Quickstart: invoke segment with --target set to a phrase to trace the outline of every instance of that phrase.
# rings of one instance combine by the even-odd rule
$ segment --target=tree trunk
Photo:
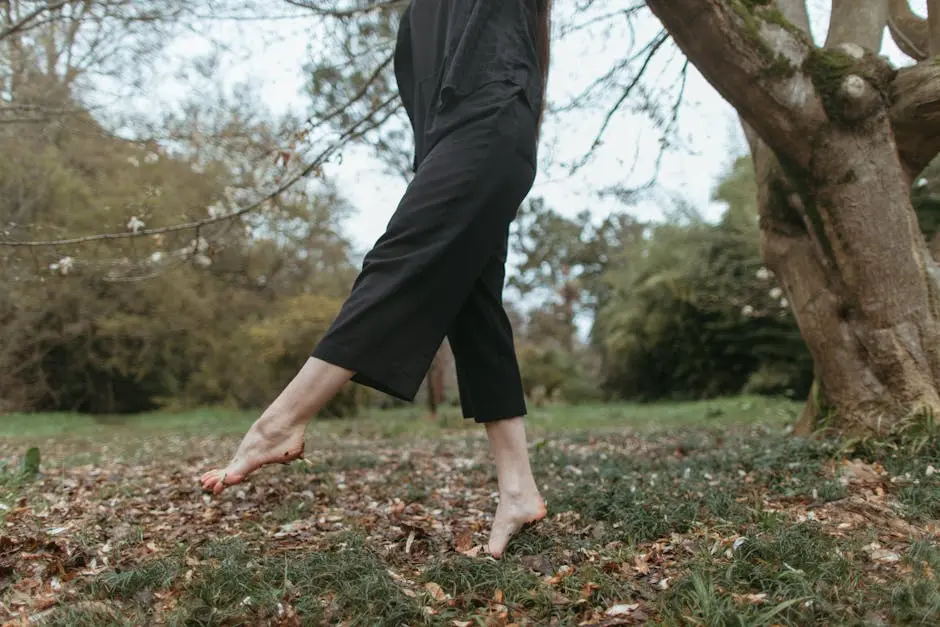
[[[935,121],[940,95],[930,67],[924,64],[897,72],[857,45],[845,45],[851,37],[870,45],[888,20],[886,0],[864,0],[848,10],[848,2],[837,2],[827,44],[842,48],[823,51],[812,46],[790,0],[776,7],[733,0],[647,0],[691,61],[740,113],[751,145],[759,188],[762,257],[781,282],[814,361],[817,382],[796,430],[804,435],[824,427],[844,433],[886,434],[914,418],[940,411],[940,286],[937,268],[920,231],[910,199],[910,181],[937,152],[940,130]]]
[[[882,123],[850,133],[834,132],[831,140],[820,143],[816,173],[802,190],[794,190],[774,155],[757,153],[755,160],[760,182],[761,248],[766,265],[779,277],[814,360],[817,381],[797,429],[803,435],[827,425],[845,432],[885,432],[902,419],[925,410],[940,409],[937,385],[940,363],[938,347],[938,292],[933,261],[921,236],[893,144]]]

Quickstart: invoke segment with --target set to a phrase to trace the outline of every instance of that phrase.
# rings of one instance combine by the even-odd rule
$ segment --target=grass
[[[635,429],[646,431],[700,424],[705,421],[713,425],[749,424],[760,421],[770,424],[781,424],[796,417],[800,408],[799,404],[758,397],[745,397],[692,403],[622,404],[532,408],[528,421],[532,432],[556,433],[560,431],[576,431],[622,429],[626,424]],[[214,409],[192,411],[143,413],[131,416],[94,416],[64,413],[30,414],[8,414],[0,416],[0,437],[22,439],[111,436],[126,434],[137,437],[167,433],[187,435],[242,433],[257,418],[257,413]],[[411,406],[393,410],[370,410],[358,418],[342,420],[325,420],[318,422],[317,428],[330,434],[385,438],[427,436],[475,428],[474,423],[461,418],[456,408],[444,407],[438,421],[421,420],[424,409]]]
[[[937,544],[940,502],[939,446],[929,442],[916,452],[860,450],[855,462],[837,443],[796,439],[786,433],[796,407],[766,399],[730,399],[716,402],[674,405],[547,408],[536,410],[530,422],[533,466],[549,506],[550,517],[515,538],[503,560],[488,559],[477,547],[485,542],[495,481],[482,431],[452,412],[435,423],[405,410],[317,424],[321,436],[307,444],[313,464],[268,468],[214,501],[198,493],[193,477],[235,444],[250,415],[200,412],[104,421],[74,415],[0,418],[0,429],[17,434],[0,442],[0,457],[12,460],[36,442],[43,450],[43,475],[24,482],[11,461],[0,473],[0,502],[11,506],[0,542],[0,620],[39,616],[49,624],[87,625],[138,624],[199,625],[284,624],[421,625],[505,624],[536,625],[600,624],[621,617],[626,624],[694,625],[935,624],[940,608],[940,549]]]

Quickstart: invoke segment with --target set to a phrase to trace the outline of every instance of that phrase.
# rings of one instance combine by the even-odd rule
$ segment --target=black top
[[[536,0],[412,0],[404,12],[399,27],[395,56],[395,72],[401,98],[413,126],[416,143],[414,165],[415,169],[437,141],[456,125],[479,116],[482,112],[519,93],[523,93],[533,113],[541,109],[543,86],[536,46]],[[485,92],[478,94],[479,87],[490,85]]]

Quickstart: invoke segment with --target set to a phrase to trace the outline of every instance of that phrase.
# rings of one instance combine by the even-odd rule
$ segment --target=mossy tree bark
[[[932,59],[898,71],[877,55],[886,26],[913,50],[936,51],[927,23],[894,0],[833,0],[830,27],[824,47],[817,47],[811,39],[804,0],[646,0],[688,58],[739,113],[751,146],[759,187],[762,255],[767,266],[779,277],[815,363],[817,381],[797,429],[804,435],[824,426],[846,433],[887,433],[914,419],[940,410],[940,272],[919,229],[910,198],[911,181],[940,150],[940,69]]]

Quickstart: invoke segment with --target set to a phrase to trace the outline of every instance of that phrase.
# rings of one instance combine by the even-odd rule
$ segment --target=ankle
[[[273,405],[266,409],[255,423],[263,431],[277,431],[281,432],[291,430],[301,425],[305,426],[306,421],[295,413]]]
[[[525,483],[512,483],[505,486],[500,486],[499,493],[501,500],[520,501],[541,500],[541,496],[537,487],[533,481]]]

